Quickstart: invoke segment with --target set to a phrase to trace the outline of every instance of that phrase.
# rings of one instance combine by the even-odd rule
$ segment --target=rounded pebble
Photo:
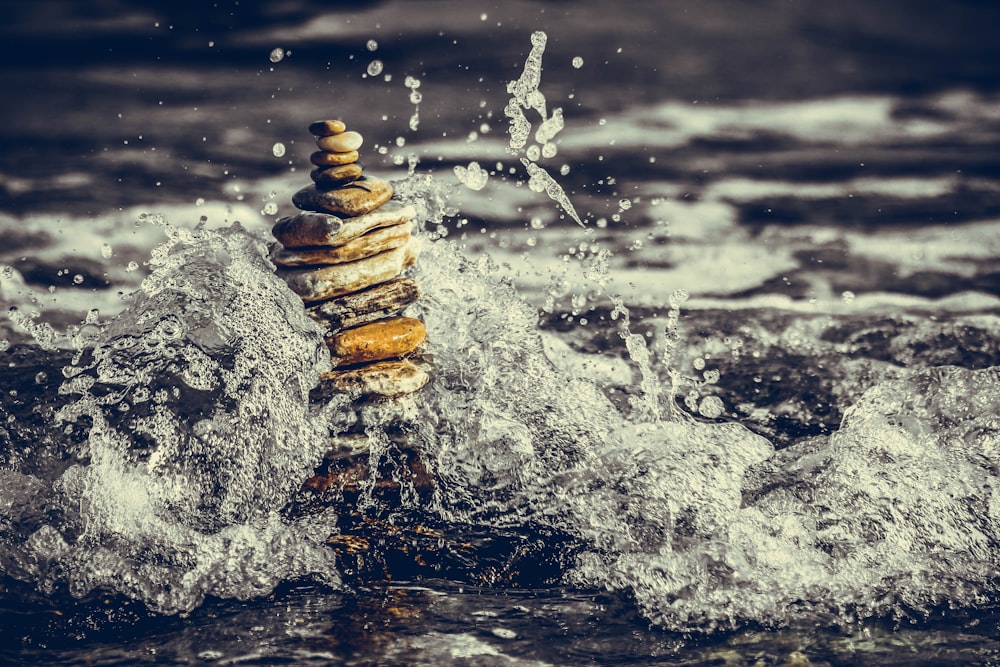
[[[426,329],[423,321],[410,317],[396,316],[340,331],[328,338],[327,343],[335,358],[336,366],[348,366],[394,358],[402,357],[414,351],[426,338]]]
[[[311,123],[308,128],[309,132],[315,136],[321,137],[330,136],[346,132],[346,124],[339,120],[323,120]]]
[[[310,160],[313,165],[320,166],[330,166],[348,164],[357,162],[360,154],[356,151],[339,152],[317,151],[310,155]]]
[[[317,185],[317,187],[334,187],[354,181],[361,177],[362,173],[362,167],[356,163],[352,163],[326,168],[317,168],[310,173],[311,178]]]
[[[317,140],[317,146],[322,150],[332,152],[346,152],[359,150],[363,143],[363,138],[360,133],[353,131],[346,131],[339,134],[319,137]]]

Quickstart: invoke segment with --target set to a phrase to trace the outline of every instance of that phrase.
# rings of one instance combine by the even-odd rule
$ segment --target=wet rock
[[[429,380],[427,365],[410,360],[380,361],[353,369],[337,369],[320,375],[320,384],[310,397],[319,399],[335,394],[346,393],[395,398],[419,391]]]
[[[308,127],[308,131],[315,136],[320,137],[330,136],[342,133],[346,131],[346,124],[339,120],[322,120],[311,123]]]
[[[364,259],[401,246],[407,243],[412,231],[413,223],[407,222],[402,224],[376,229],[339,246],[325,246],[287,249],[277,246],[272,250],[271,259],[278,266],[291,267],[339,264]]]
[[[328,346],[333,354],[336,366],[341,367],[406,356],[416,350],[426,339],[426,329],[423,322],[414,318],[398,316],[373,322],[338,332],[327,339]]]
[[[316,169],[311,172],[310,176],[319,188],[330,188],[346,184],[356,180],[362,176],[362,169],[360,165],[353,163],[334,166],[329,168],[322,168]]]
[[[299,210],[325,212],[348,216],[360,216],[371,212],[389,201],[393,193],[393,188],[389,182],[376,177],[365,176],[343,187],[332,190],[320,190],[313,184],[293,194],[292,202]]]
[[[360,290],[393,279],[414,262],[419,254],[419,241],[412,236],[406,245],[362,260],[341,264],[309,269],[293,269],[279,270],[279,274],[293,290],[306,302],[321,301]]]
[[[323,212],[304,212],[297,215],[279,220],[272,230],[272,235],[286,248],[296,248],[318,246],[340,246],[372,230],[407,222],[413,219],[416,214],[414,207],[396,202],[388,202],[375,211],[351,218],[343,219]]]
[[[322,166],[344,165],[356,162],[359,158],[359,153],[354,151],[335,153],[324,151],[316,151],[310,155],[310,161],[313,165]]]
[[[321,137],[317,139],[317,145],[321,150],[338,153],[352,151],[356,151],[363,145],[363,138],[361,134],[355,131],[346,131],[335,134]]]
[[[377,285],[361,291],[326,301],[314,306],[307,308],[307,313],[317,322],[334,330],[351,327],[384,318],[396,314],[419,298],[419,289],[416,282],[408,278],[400,278]]]

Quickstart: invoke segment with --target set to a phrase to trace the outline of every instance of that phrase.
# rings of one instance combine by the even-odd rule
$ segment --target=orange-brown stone
[[[334,357],[333,361],[337,367],[348,366],[401,357],[411,353],[426,340],[426,329],[423,322],[414,318],[398,316],[343,330],[327,338],[327,344]]]
[[[322,120],[311,123],[308,128],[309,132],[315,136],[321,137],[326,136],[330,136],[342,133],[346,131],[346,124],[339,120]]]
[[[355,163],[359,159],[359,155],[358,151],[341,152],[338,153],[326,151],[316,151],[310,155],[310,162],[314,165],[322,167],[341,165]]]
[[[337,165],[337,166],[317,168],[310,173],[312,180],[321,188],[330,188],[345,184],[356,180],[362,176],[362,167],[356,163]]]
[[[318,189],[315,184],[302,189],[293,195],[292,202],[300,210],[332,213],[351,217],[364,215],[380,207],[392,197],[393,189],[389,182],[379,178],[363,177],[337,189],[329,190]]]

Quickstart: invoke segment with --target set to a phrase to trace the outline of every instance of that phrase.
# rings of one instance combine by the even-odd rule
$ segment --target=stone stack
[[[401,275],[419,255],[419,240],[411,235],[416,209],[392,198],[394,190],[388,181],[365,175],[357,162],[363,137],[337,120],[313,122],[309,127],[320,150],[311,155],[313,184],[297,192],[291,201],[302,212],[279,220],[271,231],[278,242],[270,254],[280,276],[304,300],[308,314],[324,327],[327,345],[331,353],[333,370],[322,375],[318,394],[345,393],[370,397],[398,397],[420,390],[430,378],[419,351],[427,336],[423,321],[398,314],[420,296],[416,282]]]

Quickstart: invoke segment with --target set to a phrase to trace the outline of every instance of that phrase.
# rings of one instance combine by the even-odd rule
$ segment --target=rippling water
[[[12,663],[123,664],[162,662],[341,664],[891,664],[996,663],[998,502],[1000,227],[997,11],[990,3],[840,3],[833,7],[762,3],[510,3],[374,2],[339,9],[305,1],[274,7],[245,2],[189,13],[165,3],[20,5],[2,31],[13,60],[0,75],[7,91],[0,161],[0,300],[10,316],[0,324],[5,369],[0,407],[0,614],[6,629],[1,658]],[[413,313],[427,322],[436,377],[420,395],[388,412],[336,401],[318,411],[306,398],[323,359],[321,337],[260,256],[270,227],[308,177],[308,121],[340,116],[366,136],[365,168],[390,178],[421,211],[425,253],[413,272],[426,294]],[[358,458],[328,458],[327,427],[366,424],[365,461],[382,476],[314,501],[295,492],[312,471]],[[505,110],[539,30],[545,117],[524,105],[534,131],[560,108],[566,127],[513,156]],[[569,199],[555,202],[526,170],[528,163],[546,168]]]

